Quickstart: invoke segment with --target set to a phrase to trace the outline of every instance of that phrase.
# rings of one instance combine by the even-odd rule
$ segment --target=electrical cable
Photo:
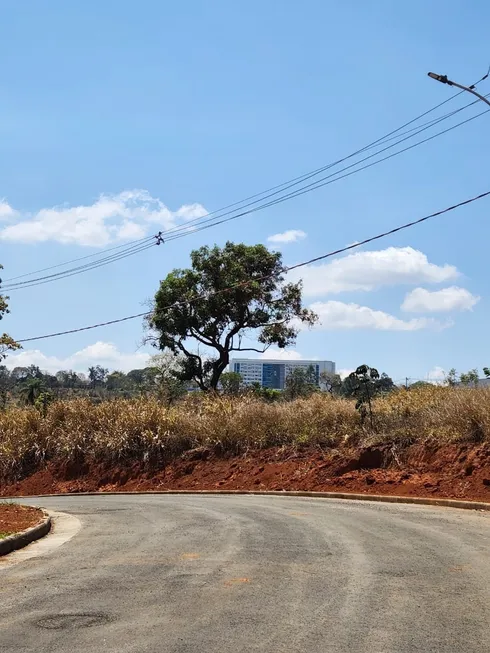
[[[422,223],[432,218],[442,215],[490,196],[490,190],[438,211],[399,226],[363,240],[291,266],[283,267],[283,274],[291,271],[346,252]],[[130,320],[150,316],[154,311],[148,311],[92,325],[49,334],[21,339],[17,342],[22,343],[62,336],[120,323]],[[177,306],[193,304],[197,301],[215,296],[273,277],[274,273],[254,278],[211,293],[203,293],[191,299],[176,302],[159,310],[161,311],[169,310]]]
[[[243,212],[218,220],[213,221],[209,224],[205,224],[195,228],[189,225],[182,228],[181,232],[165,237],[165,242],[169,242],[178,238],[201,231],[208,228],[227,222],[281,203],[335,182],[367,169],[392,158],[432,140],[437,137],[449,132],[481,116],[490,111],[489,109],[480,113],[405,148],[357,169],[340,176],[336,176],[342,172],[356,166],[365,161],[376,156],[382,152],[388,150],[391,146],[380,151],[342,169],[315,182],[265,204],[255,207]],[[404,138],[393,145],[396,145],[408,139]]]
[[[184,225],[179,225],[162,232],[162,235],[166,241],[172,239],[176,233],[183,233],[187,234],[194,231],[190,228],[196,224],[208,223],[246,208],[280,193],[329,169],[361,153],[382,145],[401,136],[416,131],[411,135],[406,138],[411,138],[435,125],[480,102],[480,100],[475,100],[457,109],[393,137],[391,136],[447,102],[464,92],[465,91],[461,91],[442,103],[424,113],[381,138],[366,146],[336,161],[314,171],[270,189],[249,197],[248,199],[252,199],[268,193],[270,193],[233,211],[229,211],[222,213],[227,207],[216,210],[198,218],[189,221]],[[371,155],[343,169],[323,178],[324,179],[335,175],[366,160],[375,156],[407,139],[400,139],[398,142]],[[246,212],[234,217],[241,217],[249,213]],[[230,205],[243,204],[246,200]],[[316,180],[314,184],[322,180]],[[455,125],[459,126],[465,122]],[[484,97],[490,97],[490,93],[488,95]],[[215,224],[220,224],[223,222],[218,222]]]
[[[278,189],[285,190],[297,184],[307,180],[355,156],[380,144],[398,132],[446,104],[464,93],[464,90],[459,92],[448,98],[435,106],[367,145],[344,157],[328,164],[265,190],[247,197],[240,201],[233,203],[221,208],[208,213],[200,218],[193,219],[190,223],[194,223],[200,220],[211,216],[253,199],[260,198],[256,201],[261,201],[266,198],[260,197]],[[478,102],[478,100],[476,100],[456,111],[460,111]],[[161,233],[164,234],[169,234],[180,227],[175,227]],[[452,112],[446,116],[449,117],[455,112]],[[242,210],[243,206],[235,210]],[[480,79],[475,85],[482,81]],[[417,127],[412,129],[419,129]]]
[[[120,245],[102,250],[94,253],[70,260],[44,268],[36,270],[4,280],[2,282],[9,283],[15,280],[50,270],[93,257],[102,255],[112,251],[133,245],[142,244],[151,241],[155,236],[151,236],[140,239],[124,243]]]
[[[156,244],[155,242],[124,254],[114,255],[113,256],[98,262],[95,262],[88,267],[84,266],[80,266],[80,269],[75,268],[56,275],[50,275],[57,278],[47,278],[24,283],[29,285],[21,285],[17,287],[12,287],[8,286],[1,289],[9,292],[20,290],[37,286],[78,275],[91,270],[108,265],[119,260],[125,259],[131,256],[150,249],[154,247]]]
[[[61,279],[88,271],[128,257],[154,247],[157,243],[152,236],[153,242],[146,243],[138,247],[132,247],[102,259],[95,261],[70,269],[50,275],[12,284],[6,284],[1,290],[9,291],[22,289]]]
[[[364,166],[358,167],[361,163],[370,159],[413,137],[479,101],[477,100],[441,117],[437,118],[405,132],[406,136],[395,143],[380,150],[344,168],[281,197],[243,212],[236,214],[224,219],[217,220],[218,216],[210,220],[204,220],[204,224],[197,228],[193,228],[187,224],[180,228],[180,232],[175,233],[165,239],[166,242],[224,223],[302,195],[371,167],[418,146],[469,122],[488,112],[489,110],[484,111],[418,142]],[[21,289],[33,287],[64,278],[71,277],[128,257],[140,252],[145,251],[156,244],[162,239],[165,232],[160,232],[158,235],[143,239],[144,243],[140,246],[134,245],[108,257],[96,260],[84,265],[47,276],[7,285],[2,289],[10,292]],[[354,167],[356,169],[343,175],[341,173]],[[149,242],[157,237],[157,242]],[[121,249],[121,245],[111,250]],[[414,130],[419,130],[412,134]]]
[[[319,174],[365,151],[399,137],[399,136],[416,130],[427,125],[432,126],[479,101],[478,100],[446,115],[423,124],[395,136],[400,131],[460,96],[464,92],[462,90],[431,108],[392,131],[360,149],[336,161],[250,196],[209,213],[200,218],[196,218],[188,223],[184,227],[178,226],[162,232],[162,235],[180,231],[184,229],[186,234],[190,231],[189,226],[194,223],[199,222],[203,218],[208,218],[213,215],[217,218],[224,217],[216,215],[230,208],[241,205],[250,200],[257,198],[257,203],[271,196],[261,197],[272,191],[282,192]],[[19,279],[39,273],[68,265],[83,260],[100,256],[127,246],[141,244],[151,241],[153,237],[146,237],[98,252],[40,269],[4,280],[8,284]],[[485,75],[472,86],[476,86],[489,75]],[[251,204],[247,204],[236,211],[240,210]],[[67,269],[67,273],[72,271]],[[31,280],[36,282],[38,279]],[[95,262],[100,262],[104,259]]]

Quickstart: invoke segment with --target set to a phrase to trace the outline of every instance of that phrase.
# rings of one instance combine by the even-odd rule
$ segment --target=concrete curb
[[[0,556],[6,555],[14,551],[22,548],[48,534],[51,528],[51,517],[45,513],[45,518],[40,524],[0,540]]]
[[[490,502],[481,502],[439,498],[401,496],[366,494],[359,494],[340,492],[287,491],[234,490],[156,490],[139,492],[135,491],[109,492],[87,492],[35,495],[43,497],[104,496],[172,495],[195,495],[199,496],[238,495],[297,497],[306,497],[322,499],[342,499],[356,501],[367,501],[388,503],[409,504],[427,506],[433,506],[471,510],[490,511]],[[30,499],[26,497],[10,497],[12,499]],[[8,499],[9,497],[2,497],[2,499]]]

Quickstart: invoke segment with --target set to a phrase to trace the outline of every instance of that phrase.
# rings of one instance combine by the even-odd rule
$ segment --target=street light
[[[447,75],[440,75],[429,71],[428,76],[431,78],[442,83],[450,86],[454,86],[460,89],[468,92],[472,94],[490,106],[490,102],[487,98],[475,91],[475,85],[470,86],[468,87],[457,83],[453,81],[448,79]],[[488,73],[479,81],[483,81],[487,77],[489,73]]]

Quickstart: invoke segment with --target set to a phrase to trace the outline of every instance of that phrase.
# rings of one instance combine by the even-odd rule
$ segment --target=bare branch
[[[179,340],[175,343],[178,347],[185,355],[198,361],[200,369],[202,373],[202,360],[200,356],[186,349],[181,340]]]
[[[228,333],[225,338],[224,347],[224,349],[231,350],[230,346],[235,335],[236,335],[244,328],[244,324],[242,323],[235,323]]]
[[[263,349],[253,348],[254,347],[246,348],[242,348],[240,347],[236,348],[232,348],[228,351],[254,351],[260,353],[265,353],[269,347],[271,345],[266,345]]]
[[[205,336],[200,332],[194,328],[191,327],[190,330],[191,336],[205,346],[214,347],[216,346],[216,342],[214,340],[210,339],[206,339],[206,336]]]

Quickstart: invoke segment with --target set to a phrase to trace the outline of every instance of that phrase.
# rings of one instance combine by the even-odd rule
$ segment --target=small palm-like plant
[[[37,399],[44,390],[44,385],[42,379],[36,378],[31,378],[25,382],[20,391],[20,396],[23,402],[27,405],[34,405]]]
[[[360,414],[362,424],[365,419],[368,411],[369,415],[371,428],[374,428],[372,405],[372,399],[376,391],[376,383],[380,377],[379,371],[366,365],[362,365],[349,375],[351,382],[351,395],[357,399],[356,408]],[[368,409],[365,408],[367,404]]]

